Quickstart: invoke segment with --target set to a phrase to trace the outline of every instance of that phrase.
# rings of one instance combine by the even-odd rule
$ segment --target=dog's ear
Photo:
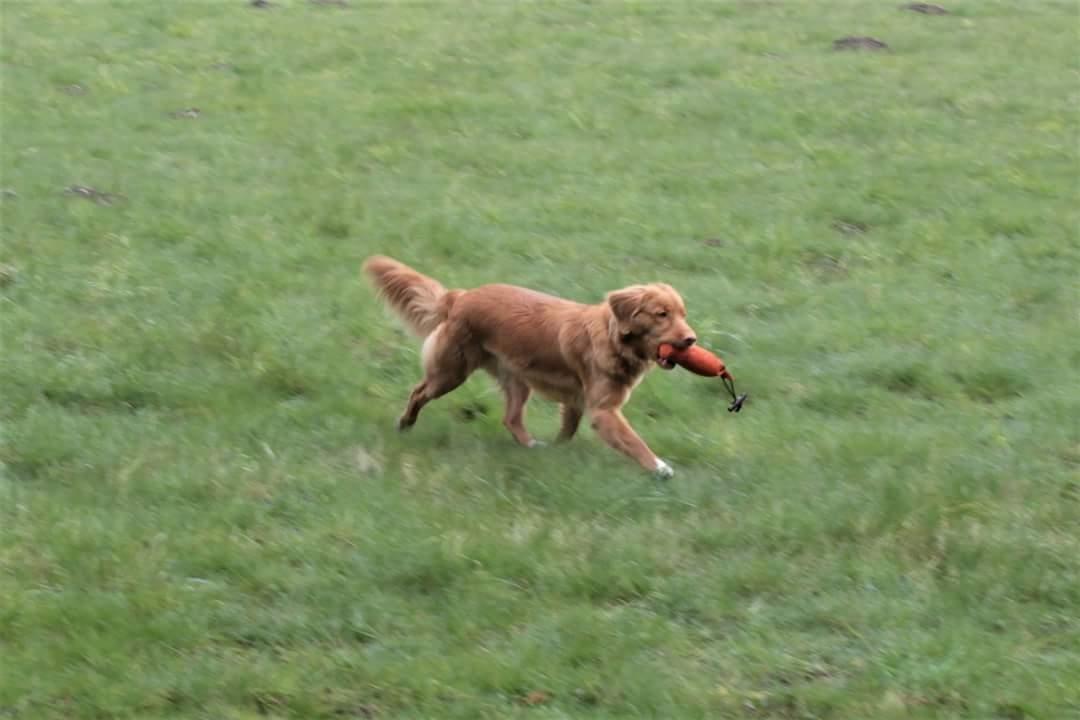
[[[625,335],[633,334],[634,329],[634,319],[641,311],[645,300],[646,288],[642,286],[630,286],[607,294],[606,299],[609,306],[617,323],[620,334]]]

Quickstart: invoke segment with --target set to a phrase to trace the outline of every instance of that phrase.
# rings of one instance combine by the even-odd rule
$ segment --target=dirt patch
[[[959,383],[964,394],[973,401],[990,404],[1022,396],[1030,387],[1030,381],[1021,373],[1009,367],[965,368],[951,373],[953,379]]]
[[[1062,463],[1072,467],[1080,468],[1080,441],[1073,445],[1062,450],[1058,453]],[[1075,499],[1080,500],[1080,481],[1073,484],[1077,491]]]
[[[489,413],[488,408],[480,402],[473,402],[457,408],[457,413],[460,419],[464,422],[470,422]]]
[[[591,707],[596,705],[600,702],[600,698],[598,694],[590,689],[582,688],[576,688],[573,692],[574,699],[580,704]]]
[[[121,195],[97,190],[88,186],[76,185],[72,185],[65,188],[65,194],[70,196],[77,197],[93,201],[100,205],[112,205],[125,198]]]
[[[932,15],[945,15],[949,14],[949,11],[938,5],[927,3],[916,2],[905,5],[903,9],[923,14]]]
[[[849,270],[843,261],[831,255],[815,253],[804,255],[803,262],[804,267],[815,275],[821,280],[825,281],[842,279],[849,274]]]
[[[74,96],[78,96],[86,94],[87,88],[80,84],[77,83],[64,86],[61,91],[68,95]]]
[[[200,108],[195,107],[175,111],[169,115],[175,119],[197,119],[201,114]]]
[[[552,700],[553,696],[549,691],[541,690],[533,690],[520,697],[519,700],[524,706],[536,706],[546,704]]]
[[[842,219],[837,219],[832,224],[833,229],[845,235],[861,235],[866,233],[870,229],[866,224],[857,221]]]
[[[353,449],[353,464],[358,471],[363,474],[379,474],[382,470],[382,464],[377,457],[362,447],[357,447]]]
[[[1067,482],[1061,489],[1059,495],[1064,500],[1075,502],[1080,502],[1080,482]]]
[[[314,385],[301,369],[291,364],[283,362],[277,362],[270,365],[257,375],[257,380],[261,386],[265,387],[283,399],[293,399],[308,395],[314,390]]]
[[[889,49],[889,46],[884,42],[869,36],[848,36],[834,41],[833,45],[833,49],[838,51],[849,50],[857,50],[880,51]]]
[[[285,695],[281,693],[271,692],[255,692],[251,698],[256,709],[259,715],[270,715],[277,716],[281,714],[288,708],[289,702],[289,698]]]
[[[14,284],[18,278],[18,270],[14,266],[0,262],[0,288],[7,287]]]
[[[726,246],[726,241],[721,238],[712,237],[702,240],[702,244],[708,247],[718,248]]]
[[[250,6],[259,9],[267,9],[273,7],[273,4],[267,0],[251,0]]]
[[[135,413],[141,410],[162,405],[161,398],[156,392],[135,387],[120,387],[104,392],[82,390],[77,388],[47,388],[41,389],[41,396],[51,404],[73,411],[89,415],[116,412]]]
[[[925,365],[917,364],[901,365],[872,368],[865,375],[867,381],[894,394],[911,396],[924,399],[934,399],[940,395],[944,386],[944,382],[938,373]]]

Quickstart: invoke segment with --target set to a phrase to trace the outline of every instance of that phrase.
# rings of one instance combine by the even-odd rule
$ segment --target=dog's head
[[[696,343],[696,334],[686,321],[686,308],[681,296],[670,286],[661,282],[645,285],[635,285],[608,293],[606,298],[619,341],[632,347],[640,356],[655,360],[662,368],[671,369],[674,365],[673,361],[659,358],[659,346],[667,343],[683,350]]]

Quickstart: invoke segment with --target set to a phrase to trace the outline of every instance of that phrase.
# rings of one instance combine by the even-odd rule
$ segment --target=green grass
[[[294,0],[261,11],[242,2],[3,2],[1,244],[0,717],[35,718],[1063,718],[1080,716],[1080,168],[1075,2],[949,0],[947,17],[903,12],[895,2],[371,3],[320,6]],[[659,485],[586,431],[571,445],[532,452],[515,447],[500,423],[501,399],[482,376],[429,408],[408,436],[391,429],[418,372],[417,347],[372,299],[357,270],[371,252],[387,252],[456,287],[508,281],[587,301],[632,281],[667,280],[684,293],[703,344],[722,353],[751,402],[740,416],[727,414],[722,385],[681,372],[654,373],[636,392],[627,415],[677,476]],[[888,52],[832,52],[833,39],[870,34],[890,44]],[[529,425],[542,438],[557,430],[555,408],[534,400]],[[75,184],[116,196],[102,203],[63,191]]]

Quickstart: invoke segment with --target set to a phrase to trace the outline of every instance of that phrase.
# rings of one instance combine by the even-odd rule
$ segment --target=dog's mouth
[[[672,370],[677,365],[670,356],[665,356],[661,354],[659,348],[657,351],[656,362],[658,366],[665,370]]]

